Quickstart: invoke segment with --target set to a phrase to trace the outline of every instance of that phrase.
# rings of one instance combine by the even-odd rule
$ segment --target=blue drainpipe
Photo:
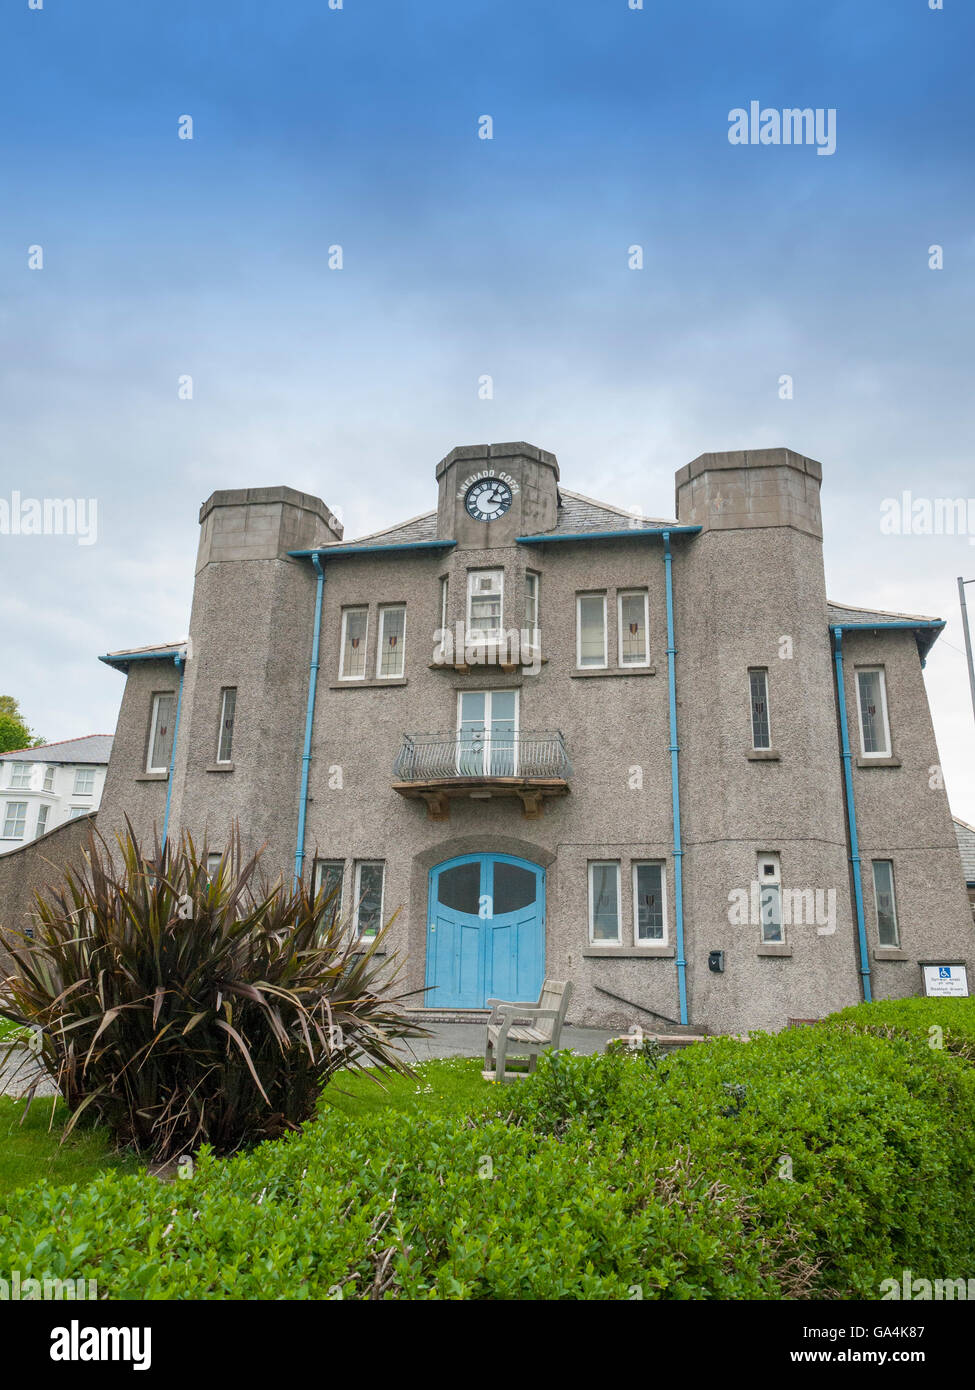
[[[673,593],[672,560],[669,530],[663,531],[665,569],[667,626],[667,645],[670,745],[673,817],[676,939],[680,1018],[681,1024],[686,1025],[688,1021],[684,943],[682,851],[679,784],[675,658],[676,654]]]
[[[183,687],[183,680],[185,672],[184,655],[177,653],[174,657],[174,661],[179,671],[179,681],[178,694],[167,788],[162,841],[162,849],[165,850],[168,836],[168,828],[176,755],[176,749],[180,718]]]
[[[312,736],[319,665],[319,656],[324,580],[324,571],[319,554],[312,550],[310,557],[317,573],[313,638],[309,672],[308,690],[299,800],[297,838],[294,878],[294,888],[298,885],[302,874]]]
[[[834,629],[834,653],[841,738],[841,755],[843,764],[845,792],[850,848],[850,860],[852,865],[860,963],[860,972],[865,1002],[871,1002],[872,997],[862,889],[861,868],[854,799],[844,677],[842,644],[843,628],[837,625]]]

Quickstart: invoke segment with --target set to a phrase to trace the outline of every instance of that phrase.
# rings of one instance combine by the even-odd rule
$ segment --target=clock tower
[[[465,446],[453,449],[436,467],[439,487],[438,536],[457,540],[458,548],[494,548],[514,545],[517,537],[554,529],[558,519],[558,463],[554,455],[522,441],[517,443]]]

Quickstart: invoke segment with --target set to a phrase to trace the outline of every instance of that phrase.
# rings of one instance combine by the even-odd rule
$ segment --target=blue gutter
[[[676,657],[671,547],[669,530],[662,533],[664,546],[667,625],[667,647],[670,745],[673,818],[676,940],[680,1019],[682,1026],[688,1023],[688,1012],[686,982],[686,965],[684,943],[682,848],[679,783],[675,657]],[[698,530],[701,528],[684,528],[684,530]]]
[[[185,670],[184,653],[176,653],[173,659],[179,671],[179,685],[170,763],[168,776],[162,842],[163,852],[167,844],[171,797],[175,766],[177,742],[181,710],[181,703]]]
[[[111,653],[97,657],[100,661],[111,666],[116,669],[126,673],[130,663],[134,661],[147,660],[159,660],[182,659],[184,652],[171,646],[166,648],[132,653]]]
[[[416,542],[368,545],[331,545],[312,550],[296,550],[287,552],[293,558],[309,558],[364,553],[409,551],[452,548],[457,544],[456,540],[429,540]]]
[[[840,624],[830,624],[831,632],[844,631],[901,630],[920,631],[927,631],[933,634],[922,652],[919,641],[918,646],[922,668],[926,663],[926,657],[938,636],[946,625],[945,620],[934,619],[928,620],[920,619],[915,621],[905,620],[898,620],[879,622],[847,622]]]
[[[871,1002],[872,996],[861,877],[861,866],[855,809],[844,676],[842,642],[844,627],[839,625],[830,625],[834,636],[834,654],[841,739],[841,756],[843,764],[845,793],[850,849],[850,861],[852,865],[861,975],[864,1001]]]
[[[310,659],[307,704],[299,797],[297,840],[295,859],[294,886],[296,890],[302,875],[312,737],[318,674],[324,582],[324,571],[318,552],[309,552],[317,575],[312,650]]]
[[[543,533],[515,538],[518,544],[526,545],[545,544],[557,542],[631,538],[649,536],[662,538],[666,541],[672,534],[699,534],[703,528],[699,525],[674,525],[660,527],[633,527],[621,530],[588,532]]]
[[[288,551],[290,557],[299,559],[310,558],[317,574],[312,651],[310,662],[300,785],[295,859],[294,884],[295,889],[302,877],[311,756],[311,749],[318,677],[324,580],[323,559],[347,554],[445,549],[456,546],[456,540],[429,540],[416,542],[370,545],[332,545],[311,549]]]
[[[673,819],[676,943],[680,1020],[682,1026],[689,1022],[687,997],[683,902],[683,856],[680,811],[679,768],[679,747],[677,738],[676,657],[671,542],[671,535],[698,535],[703,528],[699,525],[673,525],[658,527],[632,527],[616,531],[545,533],[517,538],[517,544],[538,545],[556,542],[641,538],[661,538],[664,546],[667,622],[667,646],[670,744]]]

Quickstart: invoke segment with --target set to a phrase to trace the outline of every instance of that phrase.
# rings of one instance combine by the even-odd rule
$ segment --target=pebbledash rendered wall
[[[21,933],[32,929],[35,918],[35,893],[47,898],[51,885],[60,883],[65,865],[83,865],[83,855],[96,824],[97,812],[93,811],[61,823],[45,834],[0,857],[0,928],[11,933]],[[0,944],[0,976],[11,965],[9,956]]]
[[[511,853],[546,868],[546,975],[573,980],[572,1020],[621,1028],[678,1018],[664,552],[660,533],[519,544],[559,527],[557,461],[547,452],[519,443],[456,449],[438,466],[437,536],[454,547],[326,554],[320,661],[311,754],[304,866],[317,856],[346,860],[345,903],[351,902],[353,860],[385,860],[385,917],[398,910],[390,944],[404,961],[406,986],[420,992],[424,984],[428,875],[434,865],[465,852]],[[833,664],[822,555],[819,464],[786,449],[704,455],[677,473],[677,522],[702,531],[672,536],[686,961],[690,1023],[715,1031],[742,1031],[820,1016],[861,998]],[[323,502],[286,488],[216,492],[201,509],[201,539],[170,807],[170,834],[184,827],[220,849],[236,817],[248,848],[265,845],[265,865],[289,878],[293,870],[315,592],[313,563],[287,552],[336,544],[342,530]],[[853,767],[872,985],[875,997],[921,992],[921,960],[965,961],[973,974],[971,918],[938,761],[914,632],[877,630],[845,636],[848,721],[857,761],[855,666],[877,662],[886,666],[893,747],[890,765]],[[392,765],[405,733],[453,731],[458,689],[520,689],[520,728],[564,732],[573,765],[569,796],[547,800],[541,819],[526,819],[518,799],[451,800],[448,821],[431,820],[423,804],[393,791]],[[541,670],[477,667],[465,673],[434,661],[442,576],[449,576],[448,628],[463,619],[468,568],[504,566],[506,592],[520,601],[526,567],[540,573]],[[178,687],[178,668],[168,660],[131,662],[99,820],[105,835],[127,815],[147,838],[163,821],[167,778],[144,773],[151,696]],[[789,926],[784,945],[762,946],[759,922],[732,923],[728,894],[751,889],[762,852],[779,854],[784,887],[835,893],[833,920]],[[338,682],[341,608],[369,605],[367,676],[376,670],[377,604],[406,603],[406,666],[403,680]],[[633,947],[630,861],[657,858],[666,863],[667,945]],[[589,945],[588,862],[620,859],[622,946]],[[615,670],[617,589],[648,588],[651,667]],[[576,668],[576,594],[589,589],[608,592],[610,669],[582,672]],[[519,486],[507,516],[485,525],[465,515],[460,482],[480,470],[509,475]],[[880,950],[873,910],[870,857],[894,859],[902,951]],[[769,668],[773,749],[767,757],[751,755],[747,669]],[[216,768],[220,690],[238,690],[232,769]],[[714,950],[724,951],[723,973],[707,968]]]

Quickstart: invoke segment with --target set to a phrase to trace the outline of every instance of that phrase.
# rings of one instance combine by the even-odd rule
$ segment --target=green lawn
[[[416,1079],[393,1077],[378,1084],[370,1076],[360,1075],[335,1080],[326,1089],[321,1099],[322,1114],[332,1107],[350,1117],[365,1117],[391,1111],[427,1116],[472,1110],[481,1104],[497,1100],[497,1089],[482,1079],[483,1060],[479,1058],[455,1058],[418,1065]]]
[[[26,1036],[26,1031],[6,1018],[0,1017],[0,1044],[8,1044],[18,1035]]]
[[[137,1172],[141,1165],[132,1155],[115,1155],[104,1129],[75,1130],[62,1147],[59,1139],[68,1114],[60,1100],[55,1108],[52,1125],[52,1099],[36,1098],[24,1123],[19,1124],[25,1103],[0,1095],[0,1196],[44,1179],[59,1185],[86,1182],[111,1169],[126,1172]],[[321,1114],[333,1109],[349,1117],[369,1118],[387,1111],[427,1116],[475,1109],[479,1102],[493,1100],[497,1091],[482,1080],[480,1059],[456,1059],[433,1064],[414,1079],[395,1077],[379,1085],[369,1076],[358,1075],[331,1083],[321,1099]]]
[[[69,1114],[62,1102],[58,1101],[52,1118],[52,1099],[36,1098],[23,1122],[24,1102],[0,1095],[0,1195],[42,1180],[60,1184],[87,1182],[109,1169],[131,1172],[138,1171],[140,1165],[133,1157],[115,1155],[104,1130],[74,1131],[64,1145],[60,1144],[61,1132]]]

